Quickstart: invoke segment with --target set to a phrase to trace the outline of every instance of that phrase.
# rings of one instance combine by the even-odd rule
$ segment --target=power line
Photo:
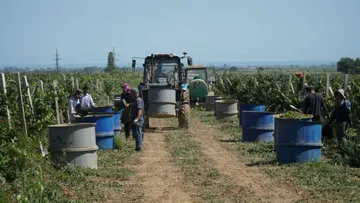
[[[58,51],[56,48],[56,53],[55,57],[57,58],[53,59],[56,61],[56,70],[59,74],[60,70],[59,60],[61,60],[59,57]]]
[[[116,57],[115,47],[113,47],[113,51],[114,63],[117,61],[122,61],[118,59]],[[116,68],[116,65],[115,66]]]

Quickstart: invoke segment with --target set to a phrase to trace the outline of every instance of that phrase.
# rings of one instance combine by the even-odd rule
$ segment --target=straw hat
[[[339,89],[334,93],[338,93],[342,95],[341,96],[345,99],[346,99],[345,94],[343,89]]]

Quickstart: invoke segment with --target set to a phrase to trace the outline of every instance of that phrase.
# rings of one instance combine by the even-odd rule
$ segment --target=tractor
[[[192,66],[188,68],[185,69],[185,80],[189,87],[189,101],[190,105],[198,105],[205,102],[206,96],[212,94],[211,89],[211,87],[208,72],[207,67],[200,65],[198,66]]]
[[[188,128],[190,109],[188,106],[188,101],[184,97],[184,92],[183,85],[186,83],[185,78],[185,72],[183,69],[184,66],[181,60],[186,58],[188,66],[192,66],[192,58],[188,56],[185,50],[182,57],[177,56],[171,53],[162,53],[152,54],[144,58],[143,71],[143,80],[138,87],[140,95],[144,101],[145,107],[145,113],[144,111],[145,121],[143,130],[150,128],[149,123],[149,113],[148,115],[150,100],[149,102],[149,98],[153,96],[148,94],[150,90],[158,85],[166,88],[175,90],[176,94],[174,99],[176,104],[175,105],[175,111],[179,121],[179,126],[183,128]],[[134,69],[136,66],[136,62],[135,58],[140,58],[138,57],[133,57],[132,62],[132,68]]]

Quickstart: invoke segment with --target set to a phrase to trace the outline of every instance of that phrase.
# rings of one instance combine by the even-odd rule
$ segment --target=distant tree
[[[232,66],[231,68],[230,66],[230,71],[232,72],[237,71],[237,67],[236,66]]]
[[[114,56],[112,52],[109,52],[108,56],[108,60],[107,67],[105,69],[106,72],[109,72],[115,70],[115,61]]]
[[[354,62],[355,64],[355,71],[354,72],[358,74],[360,73],[360,58],[356,58]]]
[[[354,60],[351,58],[348,57],[344,57],[340,59],[337,63],[337,70],[338,72],[349,73],[354,73],[356,69],[356,65],[355,60]]]
[[[258,70],[260,71],[264,71],[264,68],[263,67],[259,67]]]

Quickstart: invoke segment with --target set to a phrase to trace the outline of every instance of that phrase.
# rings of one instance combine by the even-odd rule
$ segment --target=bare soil
[[[174,161],[167,150],[165,140],[165,136],[171,133],[177,133],[182,132],[175,128],[178,124],[176,119],[150,119],[151,129],[144,134],[143,151],[133,154],[125,165],[133,171],[134,175],[127,180],[122,182],[124,190],[120,193],[108,195],[109,199],[105,202],[202,202],[201,195],[207,188],[192,184],[189,180],[185,179],[184,172]],[[240,202],[295,202],[301,200],[302,194],[291,188],[276,182],[257,168],[246,165],[246,161],[238,158],[233,151],[225,148],[217,139],[219,131],[213,126],[206,125],[194,117],[189,131],[192,135],[191,139],[200,145],[201,155],[206,164],[212,167],[218,171],[221,176],[216,180],[227,183],[221,185],[230,185],[234,187],[221,195],[233,200],[239,203],[239,199],[235,200],[233,197],[242,197]],[[213,188],[207,191],[221,191],[222,188]],[[214,184],[210,187],[218,187],[222,184]],[[103,179],[104,182],[110,181]]]
[[[283,185],[280,185],[273,181],[259,170],[256,168],[247,166],[245,162],[241,162],[236,156],[226,149],[222,147],[220,142],[216,138],[218,133],[221,133],[211,126],[204,124],[198,120],[193,119],[192,125],[190,132],[194,135],[194,139],[201,144],[202,152],[213,162],[213,166],[223,175],[230,177],[233,182],[241,187],[245,187],[251,191],[251,193],[247,195],[257,197],[258,201],[263,202],[295,202],[300,200],[299,194],[295,191]]]
[[[135,173],[134,177],[129,181],[125,183],[125,187],[129,188],[124,192],[123,201],[121,202],[152,202],[156,203],[163,202],[177,202],[182,203],[191,202],[191,195],[183,189],[187,186],[186,185],[182,177],[182,172],[174,164],[170,159],[169,155],[165,147],[164,137],[165,132],[174,130],[177,123],[175,119],[158,119],[154,118],[150,119],[150,129],[144,134],[143,151],[136,154],[138,161],[131,163],[128,167],[132,168]]]

